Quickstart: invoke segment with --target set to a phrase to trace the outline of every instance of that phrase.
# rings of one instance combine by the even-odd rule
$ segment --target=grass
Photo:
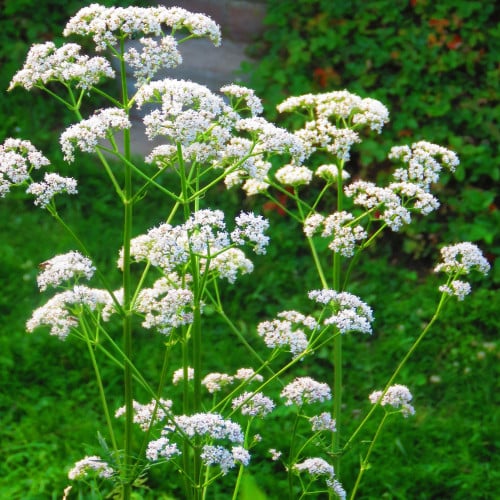
[[[97,432],[104,427],[96,395],[92,371],[79,343],[59,341],[42,332],[26,335],[23,325],[33,309],[47,299],[38,293],[35,281],[38,263],[75,247],[61,229],[45,214],[33,208],[21,195],[13,195],[0,202],[0,286],[0,372],[4,386],[0,394],[1,435],[0,466],[0,498],[31,500],[61,498],[68,468],[85,454],[94,454],[98,448]],[[500,489],[498,383],[499,377],[498,318],[499,294],[482,282],[463,303],[450,303],[438,324],[397,380],[411,387],[417,415],[404,421],[398,416],[384,431],[384,437],[364,478],[360,499],[494,499]],[[367,394],[381,387],[424,323],[431,317],[437,298],[437,279],[412,263],[398,262],[398,255],[379,243],[367,262],[358,266],[352,291],[372,306],[376,317],[374,336],[353,335],[345,338],[346,426],[354,428],[369,406]],[[297,244],[293,224],[272,211],[271,238],[274,243],[266,256],[256,258],[254,274],[227,288],[225,294],[230,300],[227,313],[243,328],[252,344],[261,349],[261,342],[255,334],[255,324],[286,308],[305,309],[307,289],[317,287],[305,248]],[[113,210],[111,198],[103,185],[103,173],[85,157],[79,167],[80,197],[67,200],[61,210],[75,223],[102,265],[112,265],[120,242],[119,215]],[[227,331],[208,316],[207,342],[213,346],[206,370],[231,371],[248,364],[248,359]],[[277,498],[276,464],[256,461],[249,467],[241,498],[248,498],[255,485],[270,499]],[[135,340],[141,352],[139,362],[151,378],[158,368],[155,355],[162,339],[146,333]],[[156,489],[136,498],[166,499],[175,494],[176,481],[152,470],[148,485]],[[138,233],[161,220],[161,201],[153,196],[136,219]],[[253,208],[237,194],[218,191],[205,202],[234,213],[235,208]],[[301,365],[302,373],[325,380],[332,364],[321,350],[314,360]],[[366,441],[350,451],[343,470],[343,482],[351,485]],[[121,376],[110,369],[104,375],[117,406],[121,405]],[[277,417],[266,420],[266,432],[284,433]],[[226,499],[223,487],[215,498]],[[108,279],[118,282],[118,272]],[[255,202],[255,209],[260,211],[262,202]]]

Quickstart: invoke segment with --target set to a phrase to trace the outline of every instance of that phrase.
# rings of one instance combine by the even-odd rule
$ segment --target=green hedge
[[[409,143],[424,139],[453,149],[461,157],[461,165],[453,177],[445,178],[439,195],[444,205],[438,217],[445,218],[449,234],[438,237],[449,240],[465,239],[477,242],[494,257],[500,254],[500,204],[498,184],[500,178],[498,112],[499,53],[500,27],[494,18],[495,0],[449,2],[376,0],[341,2],[326,0],[300,0],[295,2],[268,0],[267,29],[259,41],[253,45],[251,54],[258,59],[258,64],[246,66],[252,85],[265,101],[267,116],[279,119],[274,106],[287,96],[313,92],[347,89],[364,97],[374,97],[385,103],[391,111],[391,122],[384,132],[382,141],[374,137],[359,147],[359,156],[353,158],[365,176],[389,167],[385,162],[388,145]],[[425,254],[428,238],[419,239],[416,231],[405,250],[414,254]],[[433,219],[421,228],[435,240]]]

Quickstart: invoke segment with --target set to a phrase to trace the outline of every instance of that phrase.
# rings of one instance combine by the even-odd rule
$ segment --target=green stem
[[[307,239],[311,252],[321,283],[324,289],[328,288],[328,284],[318,255],[313,239],[308,237]]]
[[[293,497],[293,473],[292,471],[295,460],[296,461],[293,455],[295,437],[297,433],[298,424],[299,420],[299,412],[295,417],[294,423],[291,435],[290,444],[289,456],[288,467],[288,478],[289,498],[292,499]]]
[[[240,486],[241,486],[242,477],[243,477],[244,468],[243,464],[240,464],[238,472],[238,474],[235,486],[233,493],[232,500],[237,500]],[[245,448],[248,448],[249,442],[248,444],[250,430],[252,421],[254,419],[250,418],[247,423],[246,429],[245,431],[244,444]]]
[[[340,452],[341,422],[342,396],[342,335],[337,335],[334,337],[333,356],[334,370],[333,379],[333,417],[336,422],[336,432],[332,433],[332,438],[331,449],[334,459],[334,466],[337,477],[340,477],[340,465],[341,461]],[[341,291],[341,255],[338,253],[333,253],[333,289],[337,291]],[[342,159],[338,169],[337,184],[337,212],[341,212],[343,208],[343,189],[342,174],[344,162]]]
[[[365,457],[362,461],[360,467],[358,475],[350,496],[350,500],[354,500],[356,493],[361,481],[362,477],[364,473],[369,467],[369,458],[380,435],[383,427],[387,419],[389,414],[385,413],[381,421],[371,442]]]
[[[122,324],[124,355],[127,359],[132,359],[132,320],[131,301],[133,293],[131,275],[131,251],[130,246],[132,237],[133,207],[132,169],[130,165],[131,154],[130,145],[130,129],[123,130],[124,158],[128,161],[124,161],[124,176],[123,205],[124,209],[123,232],[123,305],[124,315]],[[124,467],[123,500],[130,500],[133,478],[130,476],[133,452],[132,448],[133,418],[133,374],[129,363],[125,363],[124,368],[125,425],[124,434]],[[122,56],[125,50],[123,37],[120,41],[120,68],[122,97],[123,109],[129,109],[125,61]]]
[[[348,449],[374,412],[379,405],[381,400],[411,356],[415,351],[423,340],[431,328],[438,318],[444,305],[449,297],[444,293],[443,293],[433,316],[414,343],[410,349],[403,358],[389,379],[384,388],[378,403],[374,404],[363,420],[346,443],[343,448],[344,451]]]
[[[71,228],[59,215],[55,209],[50,211],[51,214],[56,220],[68,233],[75,241],[80,248],[84,255],[88,257],[92,260],[90,253],[86,246],[78,236]],[[123,309],[121,305],[115,296],[110,285],[105,276],[96,264],[93,261],[93,263],[96,268],[96,273],[105,288],[109,293],[118,312],[123,313]]]
[[[111,416],[109,412],[109,407],[106,399],[104,387],[98,364],[86,324],[82,324],[85,341],[88,348],[89,354],[95,374],[100,397],[109,433],[114,452],[117,454],[118,448],[113,428]]]

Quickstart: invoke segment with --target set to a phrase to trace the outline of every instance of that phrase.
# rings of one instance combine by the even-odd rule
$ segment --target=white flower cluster
[[[205,443],[202,448],[201,457],[205,465],[219,465],[223,474],[225,474],[238,463],[248,465],[251,456],[246,449],[241,446],[244,440],[244,435],[239,424],[222,418],[218,413],[198,413],[190,416],[184,415],[174,417],[174,424],[165,426],[162,432],[162,438],[149,442],[146,454],[148,459],[154,461],[162,457],[168,460],[172,457],[181,453],[175,444],[170,440],[177,434],[183,434],[190,438],[197,436],[203,439]],[[229,450],[224,446],[212,444],[214,440],[228,441],[236,445]]]
[[[327,412],[324,412],[319,415],[309,418],[313,431],[325,431],[336,432],[336,421],[332,418],[331,414]]]
[[[142,38],[138,41],[142,47],[140,51],[135,47],[131,47],[124,53],[124,59],[133,71],[133,75],[136,80],[136,86],[140,87],[155,76],[158,71],[164,68],[172,68],[182,63],[182,57],[177,46],[177,42],[173,36],[164,36],[158,41],[152,38]]]
[[[98,456],[88,456],[75,463],[74,467],[68,472],[68,478],[71,480],[76,480],[84,478],[91,472],[97,473],[98,477],[105,478],[110,478],[115,472],[109,465]]]
[[[34,182],[30,184],[26,191],[27,193],[35,196],[34,204],[43,208],[45,208],[51,201],[56,194],[59,194],[64,192],[68,194],[77,194],[77,181],[73,178],[63,177],[55,173],[45,173],[43,182]]]
[[[439,201],[431,194],[416,184],[408,182],[393,182],[395,183],[390,183],[388,187],[395,193],[401,197],[403,205],[410,201],[415,201],[411,207],[412,210],[423,215],[427,215],[433,211],[439,209]]]
[[[118,108],[109,108],[96,111],[92,117],[71,126],[64,131],[60,138],[60,142],[65,160],[69,162],[74,162],[74,152],[76,145],[81,151],[88,152],[93,152],[98,145],[100,139],[104,139],[113,130],[122,130],[131,128],[131,124],[125,111]]]
[[[38,327],[44,325],[50,326],[50,334],[59,337],[62,341],[67,337],[72,329],[78,326],[79,322],[76,316],[81,312],[82,308],[86,308],[93,311],[110,303],[111,299],[110,295],[104,290],[93,289],[79,285],[70,290],[65,291],[54,296],[44,305],[36,309],[27,323],[26,327],[29,333]]]
[[[297,186],[310,184],[313,176],[313,172],[309,168],[302,166],[293,165],[289,164],[282,167],[276,172],[275,176],[278,181],[282,184],[295,187]]]
[[[370,182],[364,181],[357,181],[345,187],[345,195],[353,198],[354,203],[372,211],[377,210],[376,216],[383,221],[394,231],[398,231],[403,225],[411,223],[411,211],[427,215],[438,208],[439,204],[438,200],[419,185],[409,182],[395,182],[384,188],[379,187]]]
[[[278,313],[278,318],[271,321],[264,321],[260,323],[257,328],[257,332],[259,336],[263,337],[266,346],[273,349],[278,348],[282,349],[288,347],[294,358],[299,356],[308,348],[308,339],[304,329],[312,331],[318,326],[315,319],[310,316],[306,316],[296,311],[285,311]]]
[[[145,288],[141,290],[137,298],[134,308],[137,311],[145,315],[142,326],[147,329],[156,329],[161,333],[167,335],[174,329],[182,325],[189,324],[193,321],[193,305],[194,298],[192,292],[188,289],[177,285],[166,277],[162,277],[155,282],[152,288]]]
[[[347,212],[343,211],[337,212],[325,217],[318,213],[314,213],[305,219],[303,230],[306,236],[310,238],[319,231],[323,238],[333,237],[328,246],[334,252],[347,257],[351,257],[354,253],[356,242],[364,240],[368,235],[361,225],[352,225],[352,221],[354,220],[354,216]]]
[[[155,109],[144,117],[144,122],[147,136],[151,139],[159,135],[165,136],[187,148],[203,135],[207,136],[205,144],[218,146],[217,150],[221,149],[230,136],[227,127],[233,124],[237,118],[237,114],[224,101],[221,97],[214,94],[205,86],[188,81],[171,79],[157,80],[141,87],[136,94],[136,104],[140,108],[147,103],[156,103],[161,104],[161,109]],[[157,156],[154,151],[149,158],[154,160]],[[223,126],[214,127],[220,122]]]
[[[232,408],[241,410],[242,415],[247,415],[253,417],[260,417],[262,418],[269,414],[274,409],[275,405],[272,399],[269,398],[260,392],[256,393],[249,392],[245,392],[232,401]]]
[[[220,278],[224,278],[228,280],[229,283],[234,283],[239,275],[248,274],[252,272],[254,268],[253,264],[250,260],[246,258],[244,253],[241,249],[230,248],[222,253],[214,257],[210,262],[209,268],[212,270],[216,270]]]
[[[467,282],[459,280],[453,280],[448,285],[446,284],[439,286],[439,291],[448,295],[457,297],[457,300],[463,301],[467,295],[471,293],[471,285]]]
[[[32,145],[30,141],[11,138],[7,138],[0,146],[0,197],[4,197],[9,192],[12,185],[20,184],[28,180],[32,169],[38,170],[42,167],[50,164],[49,160]]]
[[[263,380],[263,376],[255,372],[252,368],[239,368],[235,374],[234,375],[234,379],[243,381],[254,382],[252,381],[258,382],[262,382]]]
[[[405,418],[415,414],[415,409],[410,403],[412,399],[412,396],[408,388],[403,385],[397,384],[388,388],[384,395],[382,391],[375,391],[369,395],[370,403],[375,404],[379,402],[381,406],[389,405],[396,409],[401,408],[401,412]]]
[[[193,213],[186,223],[178,226],[172,226],[166,223],[152,229],[146,234],[134,238],[131,243],[131,256],[137,261],[143,261],[148,260],[152,265],[160,267],[167,273],[173,271],[178,266],[187,263],[193,253],[202,259],[202,268],[209,262],[209,269],[214,271],[217,275],[234,283],[238,272],[245,273],[252,272],[253,264],[247,259],[242,251],[232,248],[233,245],[251,244],[256,253],[264,253],[270,239],[263,233],[268,227],[268,222],[260,216],[243,212],[235,219],[236,227],[230,234],[226,229],[223,211],[204,209]],[[122,251],[118,262],[120,267],[123,260]]]
[[[328,182],[332,182],[338,179],[338,169],[337,165],[333,164],[323,164],[318,167],[315,171],[315,175],[323,178]],[[342,169],[342,180],[346,180],[350,178],[350,174],[344,169]]]
[[[339,128],[331,123],[327,117],[318,117],[317,119],[305,123],[304,128],[295,132],[295,135],[302,140],[305,145],[307,153],[311,154],[319,148],[323,149],[342,160],[347,161],[350,159],[350,150],[354,144],[361,142],[359,134],[353,130],[348,128]]]
[[[263,377],[255,372],[252,368],[240,368],[233,376],[225,373],[221,373],[215,372],[207,374],[201,382],[206,388],[212,394],[221,390],[225,387],[232,384],[237,380],[245,381],[252,382],[250,381],[263,382]]]
[[[431,183],[436,183],[439,179],[439,175],[444,165],[453,172],[459,163],[459,159],[455,153],[443,147],[424,141],[420,141],[409,146],[397,146],[392,148],[389,154],[389,158],[402,161],[407,164],[407,168],[399,168],[394,173],[394,178],[404,182],[410,182],[421,186],[424,190],[428,191]]]
[[[490,264],[476,245],[469,242],[464,242],[441,248],[441,255],[443,262],[439,263],[434,269],[435,272],[443,272],[449,275],[450,278],[470,274],[473,269],[486,276],[490,269]],[[457,297],[461,302],[471,291],[471,287],[468,282],[461,280],[453,279],[446,284],[440,285],[439,290],[443,293]]]
[[[256,254],[264,254],[270,238],[264,235],[264,233],[269,227],[269,222],[261,216],[248,212],[242,212],[235,218],[236,226],[237,226],[231,233],[231,238],[234,243],[241,245],[248,243],[253,245]]]
[[[236,123],[236,129],[240,131],[246,132],[253,138],[257,140],[257,144],[254,149],[254,153],[287,153],[291,155],[295,163],[300,164],[305,158],[304,147],[301,140],[284,129],[276,126],[270,123],[261,117],[254,117],[250,118],[243,118]]]
[[[230,420],[223,419],[222,416],[216,413],[199,413],[191,415],[182,415],[174,417],[175,426],[165,426],[163,433],[168,434],[177,427],[186,435],[191,438],[195,436],[205,437],[216,440],[221,440],[226,439],[233,443],[241,444],[244,440],[244,435],[240,425]]]
[[[97,4],[93,4],[79,10],[75,16],[69,20],[63,33],[65,37],[73,34],[84,35],[92,35],[97,50],[105,50],[108,46],[117,44],[119,40],[134,37],[141,33],[148,35],[159,36],[163,34],[163,25],[172,28],[172,33],[178,30],[186,29],[193,35],[197,37],[207,37],[216,45],[220,45],[220,30],[217,24],[207,16],[190,12],[178,7],[166,8],[162,6],[145,8],[137,7],[115,7],[107,8]]]
[[[229,186],[241,184],[244,176],[248,175],[262,179],[266,176],[269,166],[263,162],[263,156],[271,151],[264,146],[256,145],[252,140],[234,135],[239,127],[244,128],[248,123],[244,120],[265,120],[257,118],[242,119],[234,109],[225,103],[222,97],[214,94],[204,86],[183,80],[166,79],[161,81],[155,81],[141,87],[136,95],[136,102],[139,108],[146,103],[160,103],[161,108],[153,110],[144,117],[147,137],[166,136],[172,144],[157,146],[146,158],[146,162],[155,164],[161,168],[175,164],[176,158],[181,164],[181,159],[178,155],[178,147],[182,148],[182,162],[198,162],[211,165],[215,168],[225,168],[232,179],[227,181]],[[230,86],[221,88],[228,93],[232,92],[238,95],[247,96],[248,101],[254,108],[252,112],[257,112],[252,91],[243,87]],[[279,149],[277,144],[281,139],[286,142],[291,136],[283,131],[274,142],[275,151],[287,150],[288,142]],[[256,134],[255,140],[270,140],[265,133]],[[268,129],[274,127],[268,123]]]
[[[319,457],[305,459],[302,463],[298,463],[293,466],[293,471],[299,474],[305,472],[316,478],[326,476],[326,485],[335,494],[338,499],[342,500],[346,500],[346,493],[340,482],[335,479],[335,474],[333,466],[331,465],[325,460]]]
[[[250,112],[252,116],[260,115],[263,111],[262,101],[256,96],[253,90],[236,84],[231,84],[221,87],[220,91],[224,94],[228,95],[233,100],[232,105],[237,111],[241,111],[240,106],[240,102],[243,101],[246,107]]]
[[[76,87],[85,90],[89,89],[105,77],[114,78],[115,74],[109,62],[104,57],[91,57],[80,54],[81,46],[74,43],[65,44],[57,49],[54,43],[49,41],[42,44],[36,44],[32,46],[22,69],[15,74],[9,86],[9,91],[19,85],[29,91],[34,87],[42,87],[51,82],[71,83],[76,81]]]
[[[221,88],[221,92],[230,96],[231,105],[226,104],[222,97],[214,94],[204,86],[181,80],[166,79],[146,84],[139,89],[135,97],[136,104],[140,108],[147,103],[153,103],[161,105],[144,116],[147,137],[152,139],[158,136],[164,136],[169,139],[169,144],[158,145],[146,158],[146,162],[154,164],[161,168],[195,162],[215,168],[223,168],[225,172],[225,182],[228,187],[243,185],[243,189],[250,195],[265,191],[268,187],[268,174],[271,164],[268,160],[268,156],[274,154],[286,154],[291,156],[294,163],[300,165],[305,156],[303,144],[298,137],[256,115],[262,111],[262,105],[251,90],[237,85],[229,85]],[[241,117],[239,112],[246,116],[250,110],[250,117]]]
[[[37,283],[41,291],[46,290],[48,286],[58,286],[63,282],[74,278],[78,278],[82,276],[89,280],[91,279],[96,269],[92,264],[91,260],[85,257],[77,251],[71,251],[65,254],[58,255],[49,260],[42,263],[39,266],[42,271],[37,278]]]
[[[334,469],[332,465],[331,465],[323,459],[318,457],[313,458],[309,458],[300,463],[298,463],[293,466],[293,470],[299,473],[304,471],[314,476],[323,476],[334,477]]]
[[[293,404],[300,406],[306,404],[311,404],[317,402],[321,402],[331,399],[331,392],[329,387],[327,384],[318,382],[310,377],[297,377],[294,381],[286,385],[280,394],[281,397],[285,399],[285,405],[289,406]]]
[[[296,97],[290,97],[277,106],[278,112],[293,111],[303,108],[312,109],[320,116],[339,118],[346,120],[352,120],[352,124],[366,125],[380,133],[382,128],[389,120],[389,113],[387,109],[383,104],[376,100],[369,98],[364,99],[345,90],[329,92],[320,94],[307,94]]]
[[[490,265],[479,248],[475,244],[468,242],[463,242],[454,245],[446,246],[441,249],[441,255],[443,262],[437,265],[434,269],[435,272],[443,272],[450,274],[468,275],[471,271],[475,270],[486,276],[490,269]]]
[[[230,469],[234,468],[237,463],[247,466],[250,461],[250,455],[248,451],[241,446],[236,446],[232,447],[231,451],[222,446],[204,445],[203,450],[200,456],[206,466],[215,465],[219,465],[220,468],[223,475],[227,474]]]
[[[344,489],[342,484],[337,480],[333,478],[329,478],[327,479],[326,480],[326,484],[329,489],[336,495],[339,500],[346,500],[347,496],[345,489]]]
[[[180,381],[184,380],[184,368],[179,368],[173,373],[172,380],[173,385],[177,385]],[[193,380],[194,378],[194,369],[191,367],[187,367],[187,380]]]
[[[332,315],[323,320],[323,325],[335,325],[342,334],[352,331],[358,331],[364,333],[372,333],[371,323],[373,322],[373,312],[371,308],[356,296],[347,292],[338,292],[328,289],[310,291],[308,295],[310,299],[326,306],[331,306]]]
[[[360,141],[359,135],[354,129],[364,125],[380,133],[384,124],[389,121],[389,114],[387,108],[378,101],[370,98],[364,99],[345,90],[314,95],[310,94],[289,98],[277,106],[278,112],[292,111],[305,109],[309,111],[314,118],[306,122],[303,128],[294,133],[303,142],[308,156],[319,148],[324,149],[343,160],[349,160],[351,146]],[[340,128],[333,123],[346,123],[346,128]]]
[[[213,393],[221,391],[225,387],[232,384],[234,380],[234,377],[224,373],[213,372],[206,375],[201,382],[203,386],[205,386],[209,393],[213,394]]]
[[[241,185],[243,190],[249,196],[266,192],[269,186],[268,174],[272,164],[264,159],[263,153],[253,154],[253,143],[248,139],[237,137],[233,137],[225,150],[226,159],[231,164],[226,170],[225,184],[229,188]]]
[[[263,118],[255,116],[251,118],[245,118],[236,122],[235,129],[242,133],[245,137],[232,137],[220,155],[220,163],[226,167],[226,174],[225,183],[228,188],[240,185],[249,196],[266,191],[269,185],[268,173],[272,165],[268,160],[268,156],[272,154],[289,154],[294,164],[298,166],[305,157],[304,147],[300,139],[281,128],[274,126]]]
[[[167,411],[169,411],[172,406],[173,402],[170,400],[159,399],[158,402],[154,400],[147,404],[143,405],[134,400],[132,404],[133,406],[133,422],[139,425],[142,430],[146,431],[153,425],[164,420],[167,416]],[[115,419],[125,415],[126,409],[124,405],[116,410],[115,415]],[[154,413],[154,420],[152,423],[153,415]]]
[[[151,461],[157,461],[161,458],[168,460],[172,459],[175,455],[181,455],[181,452],[178,447],[176,443],[172,443],[168,437],[159,437],[161,438],[149,442],[146,452],[146,458]]]

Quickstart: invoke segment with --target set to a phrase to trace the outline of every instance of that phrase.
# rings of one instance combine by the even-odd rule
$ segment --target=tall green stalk
[[[130,247],[132,236],[133,214],[133,201],[132,169],[130,165],[131,154],[130,145],[130,130],[124,129],[123,134],[124,151],[123,155],[128,161],[124,163],[123,240],[123,309],[124,313],[122,326],[124,354],[128,359],[132,359],[132,319],[131,302],[133,291],[131,279],[130,265],[131,261],[130,254]],[[129,475],[132,468],[132,441],[133,419],[133,383],[132,370],[129,363],[124,363],[124,370],[125,425],[124,434],[124,467],[123,500],[130,500],[133,479]],[[125,61],[120,57],[122,100],[124,109],[128,112],[128,94]],[[124,42],[122,38],[120,45],[120,54],[124,55]]]
[[[334,466],[336,475],[340,478],[340,452],[341,448],[340,444],[341,428],[342,390],[342,335],[335,335],[334,339],[333,354],[334,371],[333,390],[333,417],[336,422],[336,432],[332,433],[332,451],[334,459]],[[332,278],[334,290],[341,291],[341,255],[336,252],[333,255],[333,274]],[[344,162],[342,159],[338,169],[337,182],[337,212],[343,211],[343,189],[342,174]]]

